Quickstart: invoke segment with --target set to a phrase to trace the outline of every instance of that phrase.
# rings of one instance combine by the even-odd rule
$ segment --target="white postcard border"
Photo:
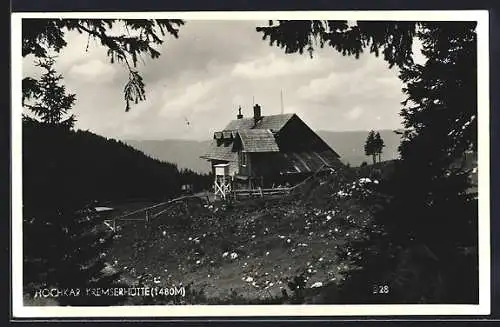
[[[11,113],[12,125],[12,165],[12,229],[11,233],[12,245],[12,306],[14,318],[93,317],[233,317],[268,316],[272,317],[287,316],[362,316],[457,315],[490,315],[490,266],[490,237],[489,140],[490,131],[489,118],[489,18],[487,10],[451,11],[326,11],[242,12],[118,12],[16,13],[11,14],[12,109]],[[23,305],[22,284],[23,254],[22,243],[22,127],[21,82],[22,78],[21,29],[22,18],[146,18],[172,18],[190,20],[249,20],[288,19],[388,20],[411,21],[477,21],[478,50],[478,147],[479,235],[479,305],[198,305],[176,306],[125,306],[103,307],[57,307],[53,306],[33,307]]]

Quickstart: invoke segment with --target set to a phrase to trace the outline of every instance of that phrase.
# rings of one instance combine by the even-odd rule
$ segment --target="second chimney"
[[[262,118],[261,113],[261,109],[260,105],[256,104],[254,106],[254,121],[255,123],[261,119]]]
[[[239,112],[237,116],[237,119],[242,119],[243,117],[243,116],[241,112],[241,105],[239,108]]]

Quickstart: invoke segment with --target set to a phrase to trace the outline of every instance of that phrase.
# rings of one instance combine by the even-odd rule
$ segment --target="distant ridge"
[[[205,159],[201,159],[200,156],[204,154],[210,143],[210,140],[205,141],[187,140],[168,139],[166,140],[124,140],[123,142],[153,158],[157,159],[161,161],[175,163],[179,169],[186,168],[190,169],[196,172],[205,173],[210,172],[210,166]]]
[[[151,157],[162,161],[175,163],[180,169],[187,168],[197,172],[205,173],[210,171],[210,164],[205,160],[199,157],[205,153],[210,143],[210,140],[203,141],[167,139],[165,140],[124,140],[123,142],[129,145]],[[340,154],[341,158],[344,163],[348,163],[352,166],[358,166],[364,161],[370,163],[371,158],[364,155],[364,144],[369,131],[344,131],[340,132],[332,131],[317,131],[317,133],[327,144]],[[400,143],[400,136],[395,133],[391,130],[380,130],[381,137],[384,141],[386,146],[383,151],[382,160],[391,160],[398,157],[398,147]]]

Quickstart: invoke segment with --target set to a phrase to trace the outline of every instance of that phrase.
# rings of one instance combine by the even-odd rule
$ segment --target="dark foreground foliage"
[[[365,51],[377,55],[381,54],[390,67],[397,66],[407,99],[402,104],[401,114],[404,126],[400,149],[401,160],[396,162],[392,178],[373,189],[377,195],[374,205],[378,208],[373,220],[380,228],[374,228],[368,240],[351,243],[353,250],[349,251],[362,269],[352,273],[342,287],[340,296],[344,301],[356,303],[478,303],[478,219],[477,198],[470,177],[471,169],[461,164],[468,153],[477,151],[477,39],[475,22],[412,22],[358,21],[353,24],[343,21],[270,21],[269,26],[256,28],[265,39],[289,53],[302,53],[307,50],[312,56],[316,47],[329,47],[343,54],[358,57]],[[415,36],[421,41],[426,62],[422,65],[414,63],[412,56],[412,44]],[[376,290],[386,287],[390,290],[381,294]]]

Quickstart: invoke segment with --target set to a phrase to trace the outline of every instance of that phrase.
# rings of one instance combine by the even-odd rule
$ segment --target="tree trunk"
[[[376,164],[376,154],[373,154],[373,156],[372,154],[373,164]]]

